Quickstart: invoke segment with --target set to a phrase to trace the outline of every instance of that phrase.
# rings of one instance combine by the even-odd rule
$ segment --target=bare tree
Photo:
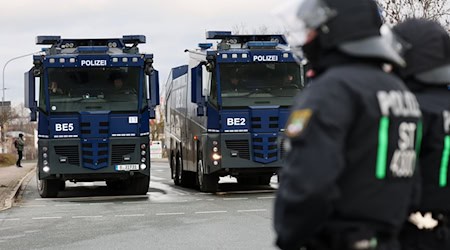
[[[446,29],[450,31],[450,0],[377,0],[379,6],[383,17],[386,23],[394,24],[405,20],[409,18],[423,18],[433,20],[438,22],[442,24]]]
[[[4,149],[5,147],[4,143],[6,142],[5,133],[6,126],[19,116],[16,111],[17,110],[13,109],[9,106],[1,106],[0,109],[0,120],[1,138],[1,142],[3,146]]]

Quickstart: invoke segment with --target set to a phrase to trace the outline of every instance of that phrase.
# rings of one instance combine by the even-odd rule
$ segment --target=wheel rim
[[[176,177],[177,167],[175,157],[171,157],[172,165],[172,179],[175,179]]]
[[[202,160],[199,160],[197,164],[197,175],[199,186],[202,187],[203,185],[203,176],[204,172]]]
[[[178,182],[181,183],[182,175],[182,170],[181,157],[178,157],[178,162],[177,167],[178,165],[177,169],[178,173]]]

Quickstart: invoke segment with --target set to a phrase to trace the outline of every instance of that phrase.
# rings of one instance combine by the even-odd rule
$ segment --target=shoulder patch
[[[313,113],[311,109],[302,109],[300,110],[296,110],[292,112],[288,120],[285,132],[286,136],[291,138],[299,136],[305,128],[306,128]]]

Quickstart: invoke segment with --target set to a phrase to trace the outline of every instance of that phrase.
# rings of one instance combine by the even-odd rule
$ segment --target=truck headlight
[[[215,153],[212,155],[212,159],[216,161],[220,160],[221,159],[221,155],[217,153]]]

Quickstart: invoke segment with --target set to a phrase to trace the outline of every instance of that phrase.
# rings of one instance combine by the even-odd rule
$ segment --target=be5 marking
[[[74,130],[74,126],[73,123],[56,123],[55,126],[55,131],[59,132],[63,131],[61,132],[69,132]]]

